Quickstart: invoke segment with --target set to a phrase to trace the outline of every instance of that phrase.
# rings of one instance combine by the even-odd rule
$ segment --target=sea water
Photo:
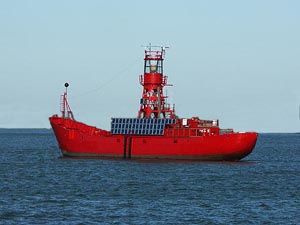
[[[190,162],[168,161],[130,160],[74,159],[62,157],[52,130],[26,129],[0,129],[0,224],[300,224],[299,210],[300,202],[300,134],[260,134],[254,151],[247,157],[240,162]]]

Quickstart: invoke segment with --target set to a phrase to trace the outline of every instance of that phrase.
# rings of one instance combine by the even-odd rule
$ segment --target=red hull
[[[250,154],[255,146],[258,134],[254,132],[220,134],[213,136],[172,136],[168,135],[156,136],[130,135],[113,135],[109,132],[69,119],[56,116],[51,116],[50,122],[59,144],[59,146],[64,156],[86,157],[108,157],[121,158],[170,159],[193,160],[225,160],[236,161],[245,157]]]

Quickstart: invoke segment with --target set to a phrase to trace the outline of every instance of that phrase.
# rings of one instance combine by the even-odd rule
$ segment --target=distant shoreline
[[[0,130],[52,130],[52,128],[0,128]]]

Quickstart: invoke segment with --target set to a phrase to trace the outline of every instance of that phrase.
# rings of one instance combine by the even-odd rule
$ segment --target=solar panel
[[[111,123],[111,133],[114,134],[122,134],[127,135],[131,134],[136,135],[163,135],[164,133],[164,129],[166,124],[173,124],[177,121],[174,119],[166,118],[168,119],[161,118],[155,119],[157,118],[144,118],[140,119],[136,118],[112,118]]]

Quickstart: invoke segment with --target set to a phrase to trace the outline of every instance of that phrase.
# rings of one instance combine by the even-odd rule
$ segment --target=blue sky
[[[121,1],[27,0],[0,1],[0,127],[9,128],[50,128],[48,117],[59,112],[59,96],[64,91],[63,82],[69,82],[69,102],[77,120],[102,128],[109,129],[111,117],[137,117],[142,88],[139,84],[138,77],[143,71],[143,58],[144,50],[141,46],[149,43],[170,46],[166,54],[165,72],[173,86],[167,90],[171,103],[175,103],[178,116],[183,117],[199,116],[204,119],[219,119],[221,128],[233,128],[238,131],[279,132],[300,132],[299,108],[300,102],[300,1],[283,0],[221,1],[157,1]]]

